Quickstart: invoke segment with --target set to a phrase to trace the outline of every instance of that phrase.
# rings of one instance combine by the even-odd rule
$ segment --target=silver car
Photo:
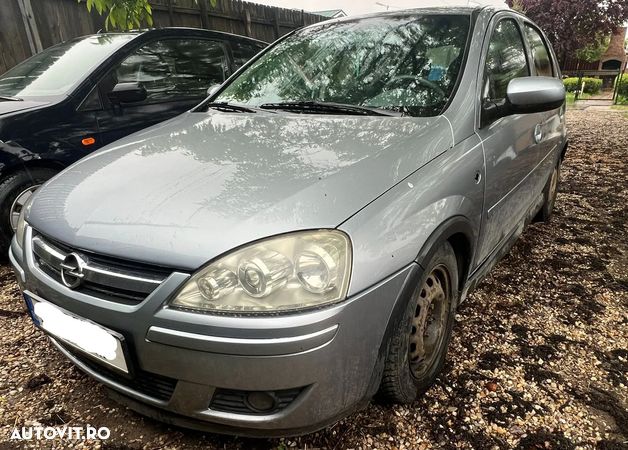
[[[112,396],[146,415],[182,426],[243,435],[294,435],[318,429],[365,405],[376,392],[395,402],[411,402],[434,382],[443,366],[457,306],[508,249],[530,221],[549,219],[555,199],[561,161],[566,150],[565,95],[554,53],[540,29],[518,12],[488,8],[420,9],[329,21],[292,32],[251,61],[194,110],[117,142],[71,166],[39,189],[23,212],[9,254],[33,320],[70,361],[112,390]]]

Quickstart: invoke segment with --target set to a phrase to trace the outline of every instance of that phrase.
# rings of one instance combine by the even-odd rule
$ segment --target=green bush
[[[616,82],[616,83],[620,83],[617,89],[618,95],[622,96],[623,97],[628,97],[628,74],[625,74],[620,77],[617,77]]]
[[[580,79],[573,77],[569,78],[565,78],[563,81],[565,88],[567,92],[575,92],[579,89],[578,80]]]
[[[602,79],[585,77],[580,81],[585,83],[584,92],[590,94],[596,94],[600,92],[602,87]],[[576,77],[568,78],[563,80],[567,92],[577,92],[580,88],[581,84],[579,83],[580,79]],[[625,79],[628,81],[628,78]]]

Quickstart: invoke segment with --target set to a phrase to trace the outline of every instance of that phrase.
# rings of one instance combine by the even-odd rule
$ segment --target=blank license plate
[[[104,363],[128,374],[129,370],[125,359],[122,338],[116,333],[90,321],[73,315],[44,300],[25,292],[24,297],[34,323],[51,336],[91,356]]]

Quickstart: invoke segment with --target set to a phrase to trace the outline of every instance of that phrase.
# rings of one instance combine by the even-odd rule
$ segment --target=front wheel
[[[401,403],[408,403],[413,401],[435,381],[443,366],[453,326],[455,312],[458,296],[458,272],[456,256],[450,244],[445,242],[435,253],[426,266],[426,270],[408,302],[404,315],[392,337],[379,392],[388,400]]]
[[[11,239],[15,231],[20,213],[25,204],[38,187],[57,173],[53,169],[40,168],[30,170],[17,172],[6,177],[0,183],[0,250],[1,254],[0,259],[4,259],[9,247]]]

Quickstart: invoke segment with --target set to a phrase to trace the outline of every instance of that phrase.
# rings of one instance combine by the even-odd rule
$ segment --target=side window
[[[242,66],[263,49],[264,47],[260,45],[232,41],[231,46],[233,55],[234,63],[236,69]]]
[[[490,40],[485,69],[483,100],[489,100],[497,103],[506,99],[507,88],[510,81],[515,78],[529,76],[529,71],[524,44],[518,26],[513,19],[504,19],[497,25]]]
[[[551,77],[554,75],[551,61],[550,52],[540,34],[535,28],[528,24],[525,24],[525,30],[532,52],[536,73],[539,76],[544,76]]]
[[[96,111],[102,109],[102,104],[98,86],[94,86],[90,92],[79,106],[78,109],[80,111]]]
[[[208,87],[214,84],[221,83],[226,79],[227,71],[227,61],[222,43],[215,41],[196,39],[168,39],[148,43],[127,57],[113,72],[114,83],[121,83],[132,82],[141,84],[147,90],[147,98],[146,103],[155,103],[193,97],[205,97]]]

